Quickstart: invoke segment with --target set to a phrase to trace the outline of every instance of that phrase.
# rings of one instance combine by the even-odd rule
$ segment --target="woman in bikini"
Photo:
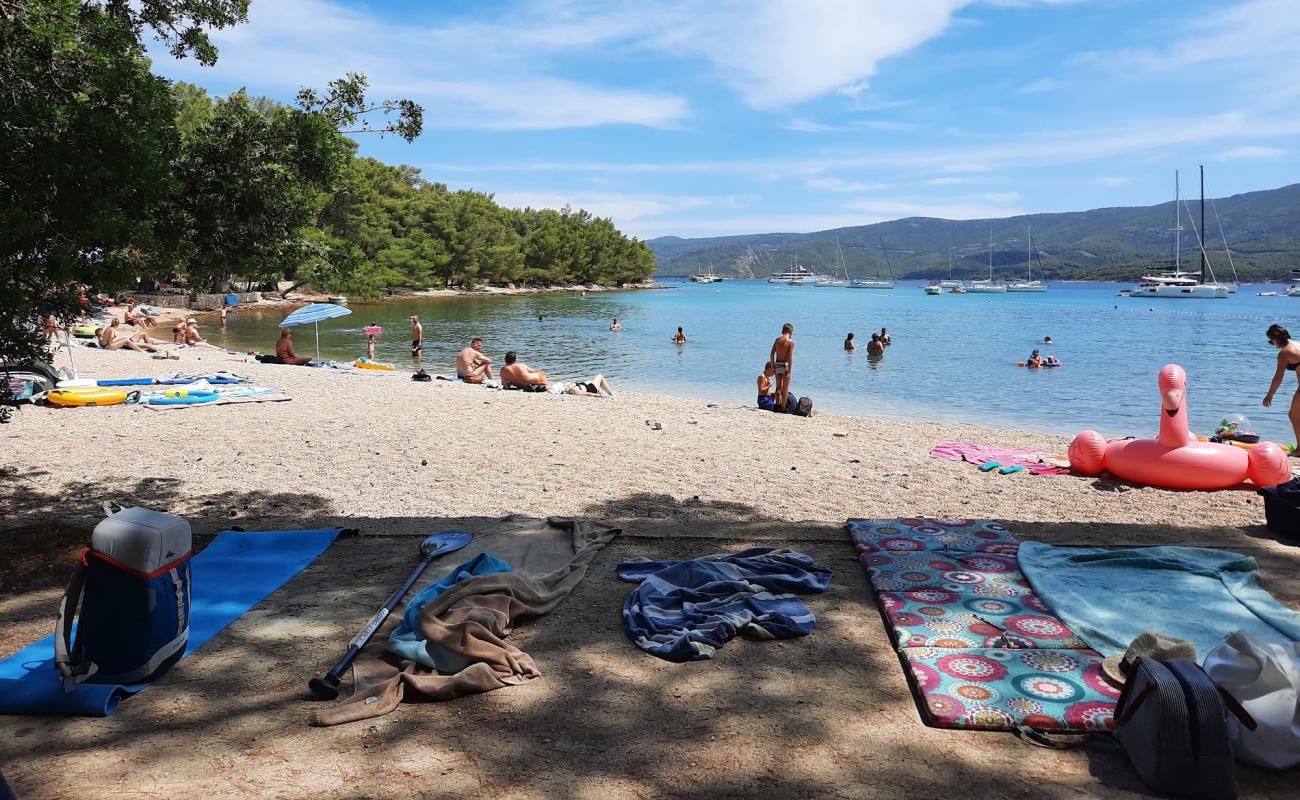
[[[1280,387],[1287,371],[1296,372],[1300,365],[1300,342],[1292,340],[1287,329],[1280,325],[1274,324],[1267,329],[1268,342],[1278,348],[1277,367],[1269,390],[1263,401],[1263,407],[1271,407],[1274,396]],[[1288,414],[1298,444],[1300,444],[1300,391],[1298,389],[1291,402]],[[1292,451],[1293,456],[1300,451]]]

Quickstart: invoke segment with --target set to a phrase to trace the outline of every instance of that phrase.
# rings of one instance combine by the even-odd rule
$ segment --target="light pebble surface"
[[[983,474],[970,465],[933,459],[928,452],[936,442],[956,440],[1065,453],[1068,439],[1037,433],[961,425],[891,421],[816,413],[808,419],[702,400],[622,392],[617,399],[525,394],[445,382],[414,383],[408,374],[263,365],[223,352],[183,348],[179,360],[152,360],[143,354],[77,349],[79,374],[103,378],[150,376],[173,370],[231,370],[292,395],[292,401],[159,411],[137,405],[100,408],[24,407],[0,433],[7,442],[0,463],[37,475],[43,491],[68,489],[57,508],[19,508],[19,513],[95,514],[79,500],[113,496],[130,501],[144,478],[159,478],[171,487],[164,498],[170,512],[193,515],[217,510],[195,504],[227,496],[282,494],[309,497],[313,516],[359,517],[534,514],[654,515],[656,503],[740,504],[763,518],[838,523],[849,517],[953,516],[1022,521],[1234,528],[1263,520],[1262,500],[1247,488],[1216,492],[1177,492],[1082,477]],[[431,372],[450,371],[450,365],[426,365]],[[221,512],[244,517],[237,506]]]
[[[1173,492],[1081,477],[980,474],[973,466],[929,458],[933,443],[954,439],[1063,452],[1066,439],[1006,430],[818,415],[806,420],[693,399],[627,394],[615,400],[514,393],[380,374],[262,365],[212,351],[183,350],[179,361],[79,349],[81,372],[102,377],[147,376],[173,370],[232,370],[289,393],[292,401],[159,411],[138,406],[76,409],[24,408],[1,431],[0,463],[17,471],[0,479],[4,526],[95,522],[104,498],[184,514],[198,530],[356,527],[362,536],[340,538],[313,564],[108,719],[16,717],[0,722],[0,765],[23,800],[141,796],[329,800],[424,797],[493,797],[514,800],[688,798],[1132,798],[1144,791],[1121,751],[1098,745],[1064,752],[1029,747],[1010,735],[925,728],[843,523],[849,517],[948,515],[1000,518],[1019,536],[1064,544],[1195,544],[1232,547],[1259,558],[1266,587],[1294,606],[1300,599],[1300,551],[1263,530],[1261,501],[1248,489],[1211,493]],[[506,513],[591,516],[618,524],[623,532],[597,555],[576,591],[546,617],[526,621],[509,639],[532,657],[543,675],[537,681],[451,702],[406,705],[387,717],[334,728],[310,728],[305,680],[328,670],[353,635],[413,566],[419,534],[453,527],[484,534]],[[683,559],[757,546],[795,546],[835,573],[828,592],[803,598],[818,619],[812,635],[788,641],[734,641],[707,662],[676,665],[648,656],[629,643],[620,613],[631,585],[618,581],[615,566],[625,558]],[[0,592],[0,616],[15,643],[46,635],[62,590],[52,586],[28,592]],[[1294,774],[1237,767],[1241,798],[1294,797]]]

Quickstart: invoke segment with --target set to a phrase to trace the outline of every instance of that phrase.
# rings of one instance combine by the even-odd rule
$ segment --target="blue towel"
[[[809,634],[815,625],[815,615],[793,594],[776,594],[772,592],[824,592],[833,577],[830,570],[815,564],[810,556],[791,550],[753,548],[733,555],[717,554],[690,561],[654,561],[633,558],[618,565],[620,580],[642,583],[627,597],[623,612],[629,635],[639,648],[666,660],[679,662],[711,659],[716,650],[738,634],[756,638],[791,638]]]
[[[1194,643],[1199,660],[1237,629],[1264,640],[1286,642],[1300,640],[1300,613],[1285,607],[1258,585],[1258,568],[1254,558],[1220,550],[1172,546],[1112,550],[1096,548],[1061,548],[1035,542],[1022,542],[1018,553],[1019,565],[1037,594],[1071,629],[1103,655],[1122,654],[1137,635],[1148,630]]]
[[[438,665],[430,655],[426,647],[426,640],[422,638],[419,626],[420,611],[425,604],[439,596],[456,584],[475,576],[514,571],[508,564],[486,553],[482,553],[460,565],[439,581],[421,590],[407,603],[402,621],[391,633],[388,647],[391,651],[431,669],[439,669]]]
[[[223,532],[192,560],[192,600],[189,638],[183,659],[312,563],[336,538],[340,530],[317,530],[309,531],[247,533]],[[0,661],[0,714],[51,714],[75,716],[108,716],[115,711],[121,700],[144,689],[149,684],[121,685],[81,683],[65,695],[53,659],[53,636],[49,636]]]

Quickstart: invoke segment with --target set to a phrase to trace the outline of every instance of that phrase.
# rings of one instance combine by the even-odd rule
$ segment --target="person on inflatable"
[[[1034,349],[1030,357],[1025,361],[1025,366],[1029,368],[1039,368],[1043,366],[1043,361],[1040,355],[1040,351],[1038,349]]]
[[[1054,355],[1048,354],[1043,362],[1043,366],[1050,367],[1059,367],[1061,363]]]

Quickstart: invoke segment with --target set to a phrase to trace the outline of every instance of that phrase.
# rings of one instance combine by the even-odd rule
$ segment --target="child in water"
[[[372,362],[375,358],[375,350],[377,341],[382,332],[382,328],[373,321],[363,329],[367,336],[367,358]]]

